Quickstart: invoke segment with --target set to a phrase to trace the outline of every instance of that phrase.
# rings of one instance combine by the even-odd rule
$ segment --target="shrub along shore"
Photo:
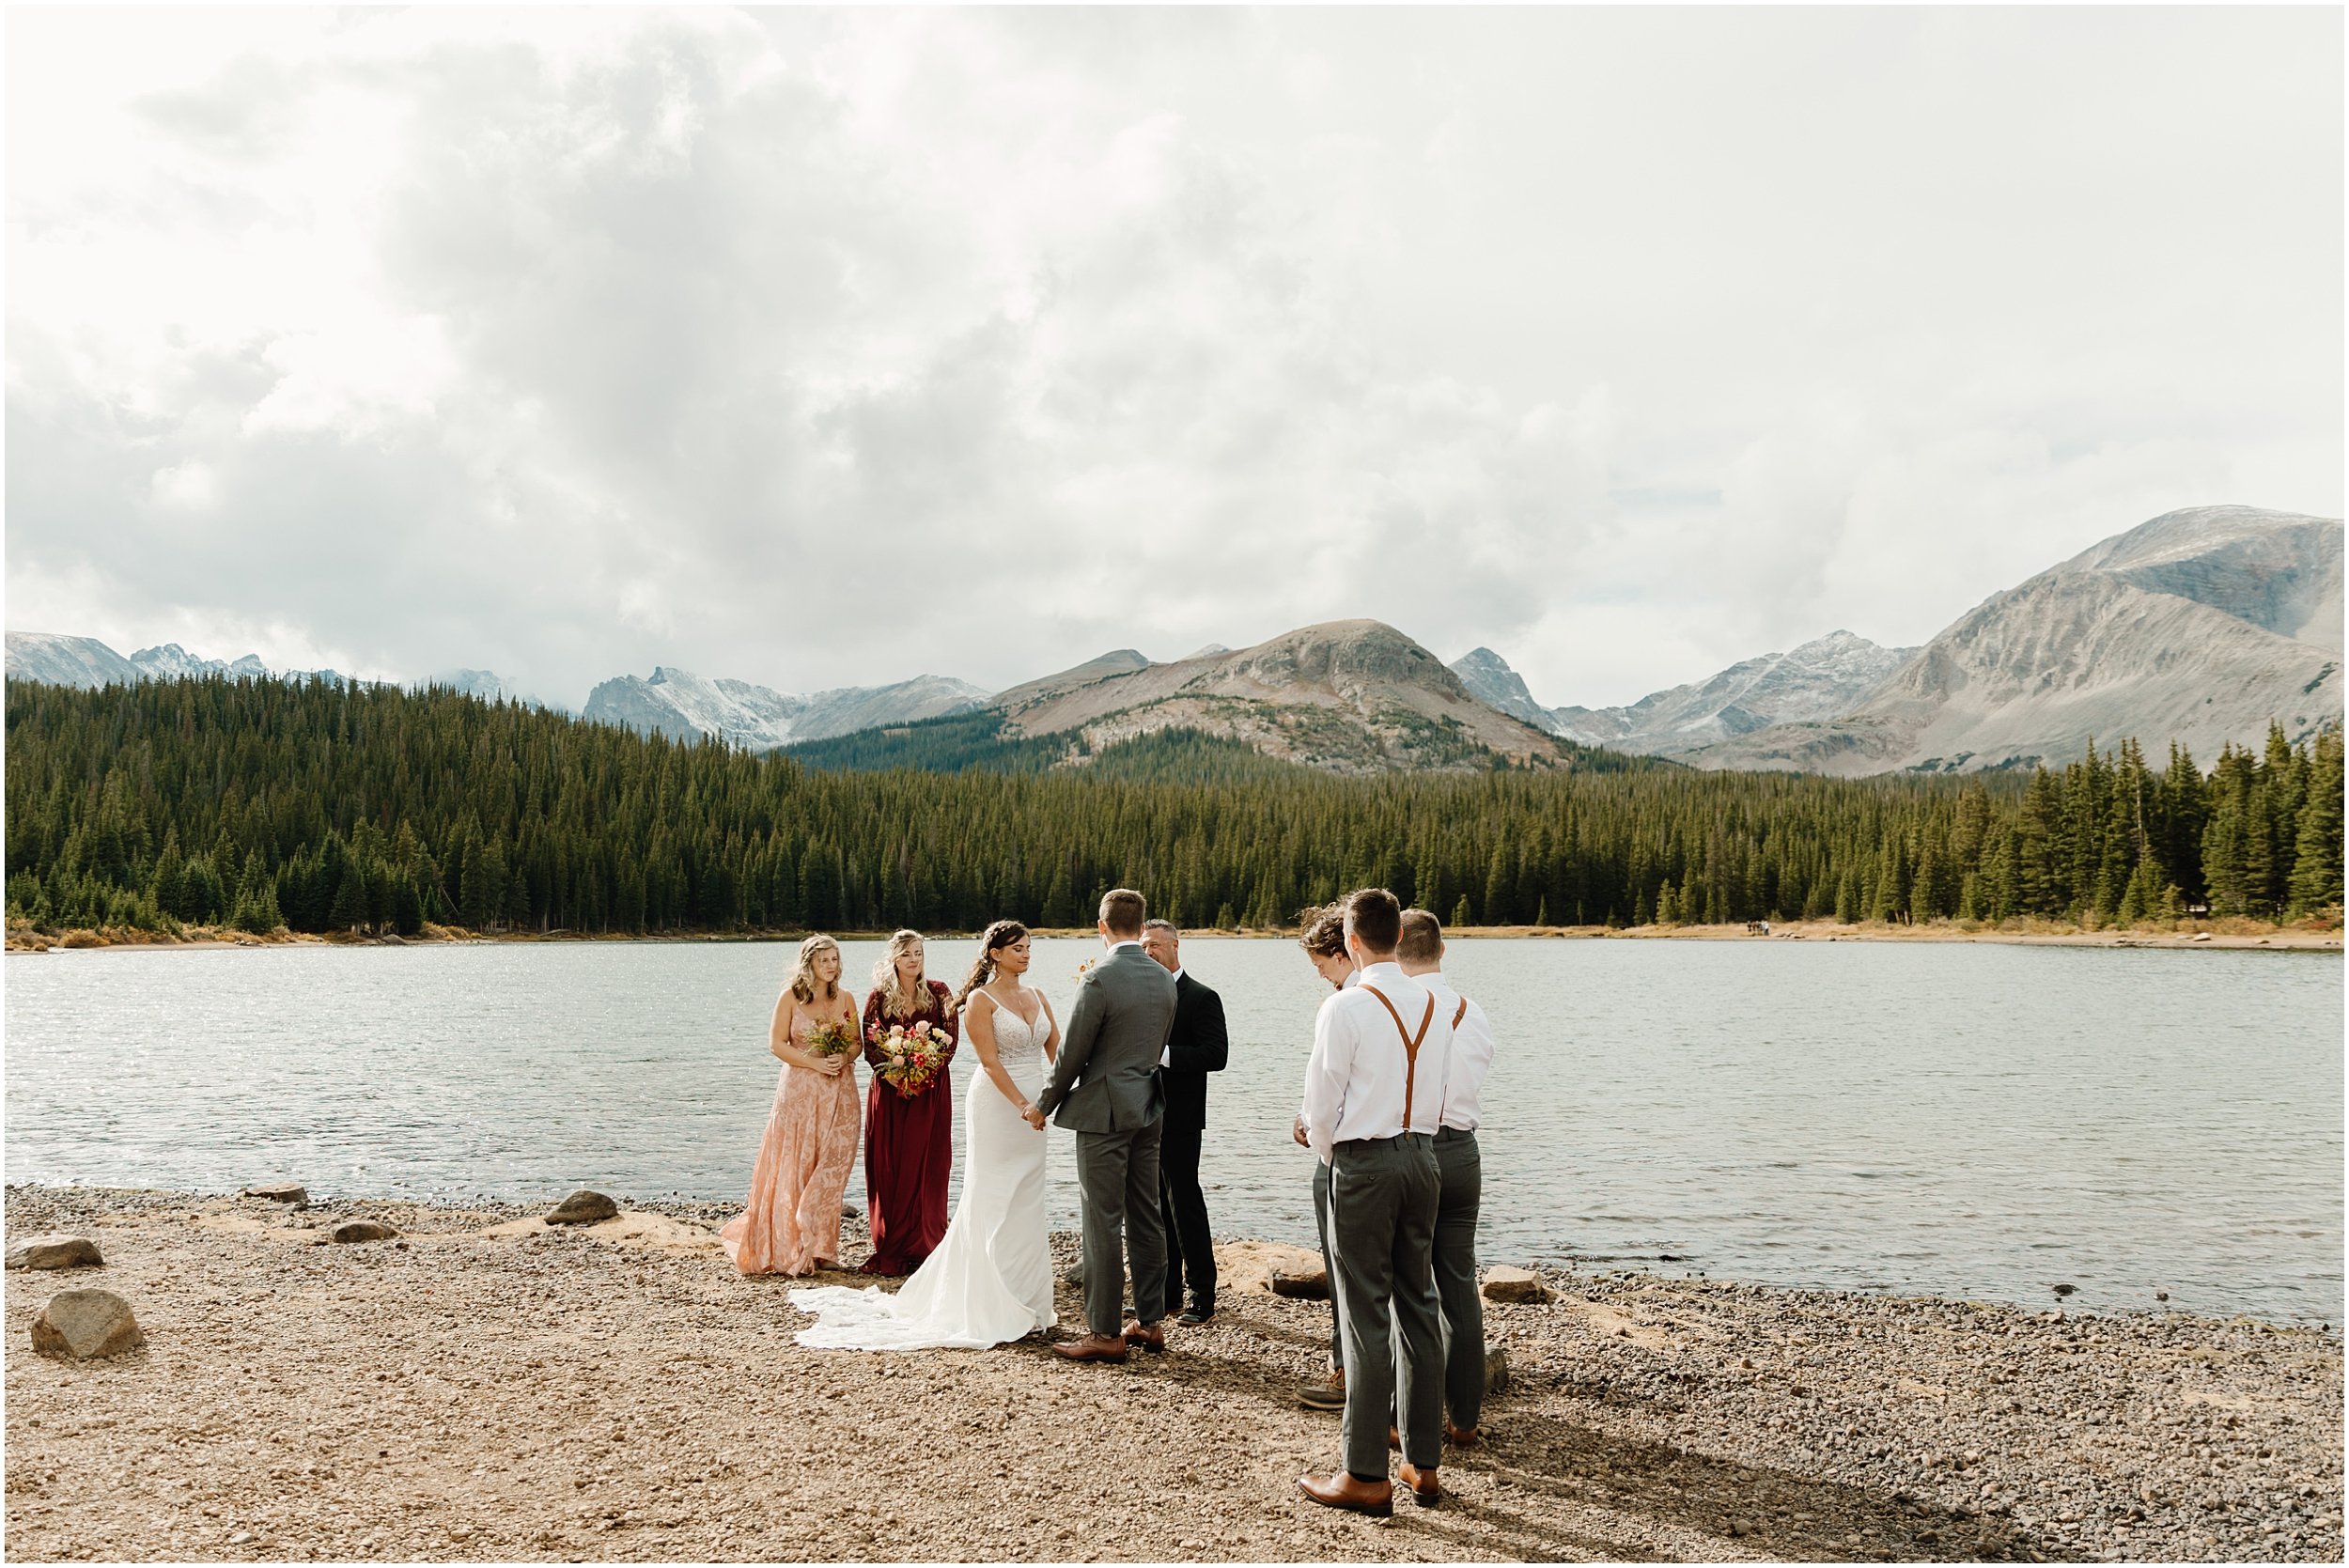
[[[102,1249],[104,1265],[7,1276],[7,1529],[12,1555],[30,1560],[2338,1560],[2341,1554],[2342,1359],[2337,1332],[2170,1313],[2113,1314],[1541,1269],[1549,1300],[1490,1304],[1487,1337],[1509,1362],[1477,1448],[1446,1452],[1444,1506],[1377,1523],[1313,1508],[1293,1480],[1335,1456],[1336,1419],[1295,1404],[1296,1379],[1318,1364],[1329,1308],[1268,1294],[1268,1249],[1231,1244],[1219,1318],[1119,1367],[1071,1366],[1033,1342],[988,1352],[834,1353],[799,1348],[787,1281],[739,1278],[715,1248],[716,1205],[626,1202],[603,1222],[552,1228],[535,1208],[103,1190],[12,1187],[9,1233],[75,1232]],[[124,1357],[75,1363],[35,1354],[28,1326],[52,1291],[92,1284],[119,1294],[134,1310],[146,1343]],[[1075,1259],[1074,1237],[1055,1236],[1056,1265]],[[852,1221],[846,1262],[866,1250]]]

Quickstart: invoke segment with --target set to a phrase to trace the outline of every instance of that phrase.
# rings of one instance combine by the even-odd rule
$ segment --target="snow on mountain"
[[[985,700],[985,691],[951,677],[926,675],[882,687],[832,689],[809,695],[782,692],[736,679],[711,679],[664,665],[647,678],[625,675],[599,684],[591,694],[582,716],[687,740],[706,735],[758,750],[976,708]]]
[[[231,678],[321,679],[337,686],[350,678],[334,670],[274,670],[250,653],[233,661],[204,659],[173,643],[142,649],[126,659],[97,639],[43,633],[8,631],[6,671],[8,677],[93,688],[108,684],[222,675]]]
[[[131,655],[130,661],[148,679],[173,679],[219,675],[231,678],[275,678],[301,680],[316,677],[338,686],[350,678],[328,667],[315,670],[279,669],[266,665],[257,655],[247,654],[232,661],[206,659],[191,654],[176,642],[140,650]]]
[[[114,683],[130,684],[145,678],[143,672],[106,644],[95,639],[59,634],[12,631],[6,632],[5,672],[8,677],[68,686],[93,688]]]
[[[228,666],[222,660],[201,659],[189,653],[179,644],[173,643],[138,650],[130,656],[130,662],[138,668],[148,678],[169,679],[196,676],[226,672]]]
[[[1853,775],[1897,769],[1952,771],[2071,761],[2093,739],[2108,745],[2130,736],[2155,753],[2176,738],[2205,762],[2227,741],[2256,745],[2275,721],[2295,740],[2341,719],[2341,520],[2227,505],[2170,512],[1985,600],[1940,633],[1861,702],[1829,719],[1775,724],[1688,753],[1685,760],[1704,768],[1775,768]]]
[[[487,702],[510,701],[534,708],[566,711],[558,705],[549,704],[535,694],[524,692],[510,679],[492,671],[470,668],[456,668],[438,672],[416,683],[420,688],[442,688],[478,697]]]
[[[794,740],[819,739],[876,727],[976,710],[987,703],[986,690],[952,677],[926,675],[881,687],[834,689],[811,694],[792,726]]]
[[[806,708],[806,699],[736,680],[711,680],[675,667],[657,665],[649,678],[625,675],[599,684],[591,692],[582,717],[689,740],[706,736],[757,749],[771,749],[792,739],[791,720]]]
[[[1551,710],[1554,729],[1571,739],[1622,751],[1673,756],[1775,723],[1829,719],[1852,708],[1917,652],[1914,648],[1888,649],[1846,630],[1838,630],[1782,653],[1771,653],[1739,662],[1706,679],[1653,693],[1629,706],[1595,709],[1571,706]]]

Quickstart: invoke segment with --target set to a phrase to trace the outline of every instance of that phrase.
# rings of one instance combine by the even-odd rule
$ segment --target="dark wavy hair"
[[[1028,936],[1028,927],[1016,920],[998,920],[986,928],[981,937],[981,952],[953,1000],[954,1010],[959,1012],[972,992],[990,981],[996,970],[996,953]]]

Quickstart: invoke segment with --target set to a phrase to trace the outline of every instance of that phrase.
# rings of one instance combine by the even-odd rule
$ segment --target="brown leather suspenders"
[[[1402,1131],[1408,1134],[1411,1130],[1410,1114],[1415,1079],[1416,1055],[1431,1024],[1435,1009],[1435,1001],[1431,993],[1428,998],[1426,1010],[1416,1036],[1409,1032],[1392,1003],[1374,986],[1363,984],[1360,988],[1367,991],[1377,999],[1390,1014],[1403,1041],[1407,1061],[1407,1076]]]

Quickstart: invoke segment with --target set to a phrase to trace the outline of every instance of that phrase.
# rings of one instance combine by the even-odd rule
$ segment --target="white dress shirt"
[[[1302,1113],[1309,1145],[1326,1165],[1337,1142],[1393,1137],[1407,1130],[1429,1135],[1438,1130],[1452,1044],[1450,1015],[1431,1005],[1431,994],[1392,961],[1366,966],[1358,985],[1334,993],[1323,1002],[1316,1017],[1314,1046],[1307,1066]],[[1404,1028],[1417,1034],[1423,1017],[1427,1026],[1412,1066],[1396,1022],[1398,1014]],[[1404,1126],[1408,1094],[1410,1126]]]
[[[1160,1063],[1161,1068],[1171,1067],[1171,1039],[1169,1045],[1162,1048]],[[1184,972],[1183,969],[1179,966],[1172,971],[1172,977],[1179,984]]]
[[[1482,1006],[1470,999],[1463,1013],[1461,997],[1439,970],[1414,977],[1436,998],[1439,1016],[1446,1020],[1458,1017],[1440,1110],[1441,1126],[1473,1132],[1481,1123],[1481,1089],[1496,1050],[1493,1032]]]

